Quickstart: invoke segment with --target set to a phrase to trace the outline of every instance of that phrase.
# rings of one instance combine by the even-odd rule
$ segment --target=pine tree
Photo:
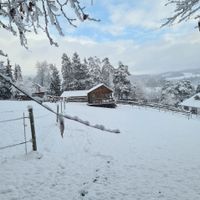
[[[21,68],[19,65],[15,64],[14,73],[14,79],[15,85],[20,86],[18,87],[23,88],[23,86],[24,88],[22,75]],[[20,93],[20,91],[13,87],[12,86],[12,91],[13,97],[17,98],[17,97]]]
[[[115,70],[114,75],[113,81],[114,85],[114,94],[116,98],[121,99],[128,99],[129,96],[131,92],[131,83],[129,79],[128,81],[128,77],[130,74],[128,70],[128,66],[124,65],[120,62],[119,61],[119,65],[118,69]]]
[[[172,82],[167,81],[162,89],[161,94],[161,101],[163,104],[172,105],[176,105],[185,99],[189,98],[191,96],[195,93],[195,90],[190,81],[186,80],[182,80],[174,83]]]
[[[12,89],[11,84],[10,84],[6,81],[4,79],[0,78],[0,99],[10,99],[12,95]],[[7,64],[5,67],[2,61],[0,64],[0,73],[1,73],[9,78],[13,81],[12,70],[12,65],[11,67],[10,62],[11,61],[7,60]]]
[[[91,87],[92,87],[100,83],[102,83],[101,65],[101,63],[100,59],[95,56],[96,57],[89,57],[88,60],[89,71],[90,77],[90,81]]]
[[[15,64],[14,73],[14,80],[15,82],[19,81],[23,81],[22,75],[21,68],[19,65]]]
[[[51,64],[50,67],[51,80],[50,81],[50,87],[49,92],[51,95],[60,96],[61,92],[61,82],[58,69],[57,70],[56,66]]]
[[[45,87],[48,91],[50,83],[50,79],[49,64],[45,61],[41,62],[38,62],[36,65],[37,69],[37,73],[35,78],[34,79],[35,82],[43,87]]]
[[[196,89],[196,93],[200,93],[200,84],[198,84]]]
[[[71,90],[72,89],[71,86],[72,88],[71,84],[73,80],[74,76],[73,78],[73,73],[72,64],[70,58],[66,55],[68,54],[63,53],[62,58],[62,64],[61,71],[63,80],[62,85],[62,89],[63,91],[67,90]]]
[[[87,88],[88,80],[88,67],[86,62],[82,63],[81,63],[79,55],[75,52],[73,55],[72,60],[72,64],[74,76],[74,79],[72,83],[73,87],[73,90],[85,90]]]
[[[114,68],[110,63],[109,59],[108,58],[104,58],[102,62],[102,82],[108,86],[111,87],[113,87],[113,82]]]

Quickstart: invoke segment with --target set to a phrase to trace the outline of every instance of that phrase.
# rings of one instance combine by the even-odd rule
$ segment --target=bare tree
[[[0,29],[4,29],[11,33],[15,36],[19,37],[21,45],[27,48],[27,39],[26,34],[29,32],[33,32],[37,34],[39,29],[43,30],[48,38],[51,45],[59,46],[53,39],[49,30],[56,29],[60,35],[64,35],[60,21],[64,19],[69,25],[76,27],[75,22],[78,19],[82,21],[89,20],[99,21],[93,18],[92,18],[87,14],[85,12],[85,7],[81,6],[78,0],[0,0]],[[6,54],[0,49],[0,55],[6,56]],[[73,10],[73,15],[71,18],[69,10]]]
[[[176,23],[174,22],[180,23],[184,21],[186,21],[192,18],[197,19],[199,19],[198,23],[198,27],[200,31],[200,16],[198,13],[200,9],[200,0],[168,0],[168,3],[166,3],[166,6],[170,5],[170,4],[175,6],[174,15],[168,18],[167,19],[165,23],[162,26],[170,25]]]

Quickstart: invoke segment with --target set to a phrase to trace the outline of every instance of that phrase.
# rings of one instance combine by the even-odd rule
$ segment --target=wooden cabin
[[[113,90],[108,87],[104,84],[98,84],[98,85],[90,89],[87,94],[88,101],[88,105],[93,106],[112,107],[116,107],[116,104],[113,98]]]

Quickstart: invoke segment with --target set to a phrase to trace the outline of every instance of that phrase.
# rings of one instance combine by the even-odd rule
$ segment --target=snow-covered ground
[[[94,124],[102,124],[109,128],[113,129],[120,128],[121,134],[116,134],[105,132],[82,125],[72,121],[65,120],[65,129],[64,138],[61,138],[55,116],[51,113],[32,102],[0,101],[0,121],[3,120],[21,117],[23,112],[27,113],[27,105],[33,105],[37,137],[38,153],[31,152],[31,143],[27,144],[29,153],[25,156],[24,149],[24,145],[2,150],[0,152],[0,200],[84,200],[155,200],[159,199],[166,200],[195,200],[200,199],[200,136],[199,132],[200,128],[200,120],[195,118],[189,120],[184,116],[155,110],[129,106],[120,105],[116,109],[89,107],[83,103],[70,103],[66,104],[66,114],[75,115]],[[14,122],[0,123],[0,147],[16,143],[23,141],[23,121]],[[27,126],[27,139],[30,139],[30,131],[29,122],[27,118],[26,122]],[[56,104],[47,104],[53,108],[56,108]]]

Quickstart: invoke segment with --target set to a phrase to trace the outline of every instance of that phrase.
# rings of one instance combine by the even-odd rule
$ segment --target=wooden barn
[[[98,84],[98,85],[90,89],[87,94],[88,100],[88,105],[93,106],[111,107],[113,108],[116,107],[116,104],[113,98],[113,90],[108,87],[105,84],[101,83],[103,84]]]

